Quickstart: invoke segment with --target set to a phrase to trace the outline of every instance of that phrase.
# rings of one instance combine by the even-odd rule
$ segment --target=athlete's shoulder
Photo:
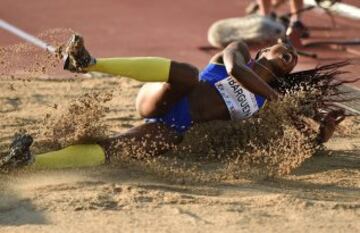
[[[225,53],[228,54],[233,54],[240,55],[245,63],[245,64],[249,62],[251,59],[251,57],[248,46],[242,41],[236,41],[227,45],[223,50],[223,51],[217,53],[211,58],[209,62],[212,63],[216,63],[223,64],[223,57]]]
[[[223,52],[223,53],[227,52],[240,54],[244,59],[244,60],[246,63],[251,59],[251,55],[250,54],[249,49],[246,43],[242,41],[235,41],[226,46],[226,47]]]

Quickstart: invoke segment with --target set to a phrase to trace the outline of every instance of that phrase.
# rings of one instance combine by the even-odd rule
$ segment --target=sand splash
[[[58,106],[56,110],[46,115],[43,126],[40,131],[41,137],[46,139],[45,143],[56,146],[58,148],[62,148],[74,144],[95,142],[100,139],[106,137],[108,130],[108,128],[104,120],[104,117],[108,111],[106,103],[112,99],[112,91],[99,93],[99,92],[86,93],[80,97],[73,100],[63,106]]]
[[[184,141],[173,151],[162,157],[147,161],[150,168],[168,177],[172,177],[176,180],[182,177],[185,180],[205,182],[218,181],[242,177],[263,178],[288,174],[301,165],[305,160],[313,155],[317,149],[314,139],[317,134],[316,127],[312,129],[305,117],[300,117],[301,108],[300,104],[304,98],[304,94],[299,92],[286,96],[282,101],[271,103],[257,115],[250,119],[236,122],[222,121],[200,124],[194,126],[185,137]]]
[[[244,175],[262,177],[277,176],[290,173],[306,159],[313,155],[316,150],[313,140],[317,132],[311,128],[305,117],[311,114],[312,104],[304,104],[305,94],[299,91],[288,95],[280,101],[270,104],[255,116],[247,120],[235,122],[214,122],[195,125],[186,135],[183,142],[177,146],[162,143],[159,135],[159,142],[165,151],[171,148],[171,152],[158,156],[150,155],[140,146],[135,145],[133,140],[126,140],[113,148],[113,156],[117,158],[115,164],[124,164],[137,166],[165,177],[176,180],[211,181],[235,178]],[[112,92],[90,92],[63,105],[58,105],[56,110],[45,116],[43,125],[39,129],[39,137],[47,139],[36,147],[43,152],[52,149],[58,149],[73,144],[98,141],[108,136],[108,129],[104,118],[108,110],[106,103],[112,99]],[[2,71],[6,76],[25,73],[24,77],[30,78],[39,74],[49,74],[58,62],[58,58],[48,55],[29,45],[18,45],[12,48],[5,48],[1,50],[1,66],[5,66]],[[70,34],[71,30],[58,29],[47,32],[39,36],[57,46],[61,46]],[[17,58],[26,62],[16,62]],[[18,67],[19,63],[23,67]],[[42,55],[34,55],[38,53]]]
[[[271,103],[256,116],[252,118],[238,122],[219,122],[216,124],[200,125],[190,132],[188,138],[184,142],[192,151],[198,154],[205,154],[207,158],[212,158],[226,163],[227,171],[234,174],[243,172],[267,176],[284,175],[289,173],[300,165],[305,159],[310,157],[315,151],[313,140],[316,135],[316,131],[303,130],[299,130],[295,123],[308,127],[305,122],[301,122],[301,107],[300,103],[304,97],[303,93],[294,93],[285,97],[282,101],[275,103]],[[201,138],[201,135],[207,135],[201,140],[196,140],[196,138]],[[201,153],[197,152],[200,148]]]
[[[248,176],[260,178],[285,175],[297,168],[306,159],[312,156],[316,151],[314,140],[317,133],[316,128],[312,129],[306,118],[301,114],[307,106],[301,104],[305,96],[301,91],[287,95],[280,101],[268,104],[268,106],[252,118],[238,122],[220,121],[195,125],[186,135],[182,143],[177,146],[161,143],[161,137],[159,132],[159,143],[165,151],[171,149],[171,151],[161,155],[155,156],[144,150],[143,144],[136,143],[133,139],[124,140],[111,147],[112,162],[114,166],[121,165],[134,166],[178,182],[211,182]],[[98,141],[106,137],[107,128],[103,119],[107,110],[106,104],[113,96],[108,93],[90,93],[72,101],[65,107],[55,111],[45,119],[45,126],[43,130],[43,135],[47,140],[47,144],[56,145],[60,148],[71,144]]]
[[[0,48],[0,76],[25,79],[25,80],[29,80],[35,77],[38,77],[45,74],[48,75],[60,72],[62,70],[60,57],[56,54],[45,53],[44,50],[27,43],[21,43]],[[52,29],[38,35],[36,36],[57,48],[61,48],[73,32],[72,30],[59,28],[57,29]]]

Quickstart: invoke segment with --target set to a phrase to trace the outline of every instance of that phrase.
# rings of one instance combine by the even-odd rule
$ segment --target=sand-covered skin
[[[205,182],[197,182],[190,176],[177,179],[162,176],[163,170],[150,166],[166,162],[145,164],[121,163],[115,165],[96,168],[53,171],[26,171],[0,176],[0,232],[191,232],[289,232],[358,232],[360,228],[360,136],[357,130],[358,122],[349,120],[347,127],[327,144],[331,154],[327,152],[322,155],[310,158],[291,174],[271,179],[255,179],[240,177],[221,179],[209,179]],[[3,74],[0,81],[0,135],[1,149],[5,150],[13,134],[22,128],[36,136],[35,152],[40,151],[46,141],[43,130],[47,125],[44,121],[47,115],[59,111],[75,99],[83,98],[86,93],[107,92],[112,91],[112,99],[105,103],[108,108],[102,122],[109,126],[109,134],[123,131],[142,122],[135,110],[135,96],[140,86],[138,82],[113,77],[103,78],[90,78],[64,74],[55,76],[49,75],[40,68],[40,73],[29,70],[12,74],[13,68],[7,71],[12,75]],[[204,164],[205,172],[214,170],[214,163]],[[175,169],[172,174],[183,172]],[[192,174],[186,171],[181,175]],[[95,103],[94,109],[99,109]]]

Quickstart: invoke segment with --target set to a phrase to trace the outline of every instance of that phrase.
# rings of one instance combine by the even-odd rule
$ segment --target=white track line
[[[0,19],[0,28],[1,28],[21,38],[26,41],[31,43],[37,46],[54,54],[56,50],[56,48],[47,43],[32,35],[10,24],[5,21]]]
[[[360,111],[357,110],[353,108],[343,104],[339,103],[333,103],[339,107],[343,108],[349,111],[350,112],[360,115]]]
[[[360,93],[360,88],[353,85],[347,84],[343,84],[343,86],[345,86],[347,88],[351,89]]]
[[[349,111],[353,113],[357,113],[356,114],[360,115],[360,111],[358,110],[348,106],[341,103],[335,103],[336,105]],[[350,89],[351,91],[358,92],[360,95],[360,88],[356,87],[356,86],[348,84],[343,84],[344,87]]]
[[[0,20],[0,28],[1,28],[19,37],[24,40],[33,44],[38,47],[43,49],[53,54],[57,53],[56,52],[56,48],[51,45],[32,35],[1,19]],[[81,74],[82,76],[87,77],[91,77],[91,75],[87,73],[85,74]],[[66,57],[67,56],[63,56],[64,61]]]
[[[332,6],[328,8],[330,11],[335,13],[344,17],[360,20],[360,8],[357,7],[352,5],[339,2],[337,2]],[[305,5],[317,5],[315,1],[313,0],[304,0]]]

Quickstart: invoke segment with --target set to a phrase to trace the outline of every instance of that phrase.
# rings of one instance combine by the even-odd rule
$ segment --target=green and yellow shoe
[[[30,147],[33,143],[33,139],[30,135],[26,134],[15,134],[14,140],[13,141],[10,146],[10,148],[8,154],[0,158],[0,169],[10,170],[16,168],[23,167],[32,163],[33,161],[33,157],[30,151]]]

